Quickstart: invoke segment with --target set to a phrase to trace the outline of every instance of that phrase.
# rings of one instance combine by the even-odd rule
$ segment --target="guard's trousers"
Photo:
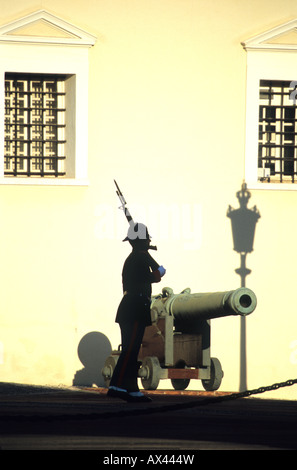
[[[134,392],[139,390],[137,382],[137,378],[139,365],[137,360],[144,333],[145,326],[142,322],[134,321],[135,322],[120,324],[122,343],[122,349],[111,379],[110,386],[112,386],[127,390],[129,392]]]

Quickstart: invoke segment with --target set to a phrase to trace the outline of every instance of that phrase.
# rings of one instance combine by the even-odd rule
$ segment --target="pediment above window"
[[[241,43],[246,51],[252,50],[293,51],[297,51],[297,19],[291,21],[273,28],[265,32],[251,38],[246,41]]]
[[[90,47],[94,45],[96,41],[96,37],[83,30],[48,12],[43,10],[41,10],[0,27],[0,42],[10,43],[45,44],[49,44],[58,45],[56,44]]]

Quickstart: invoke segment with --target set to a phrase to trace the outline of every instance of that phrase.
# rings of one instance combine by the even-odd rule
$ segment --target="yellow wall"
[[[121,242],[126,230],[125,219],[118,209],[113,179],[117,180],[135,214],[153,221],[152,210],[176,210],[179,216],[190,210],[192,223],[199,220],[195,233],[199,240],[198,246],[189,244],[184,233],[177,234],[169,226],[167,236],[162,225],[162,214],[154,225],[156,236],[153,241],[158,245],[157,260],[167,268],[167,274],[161,284],[154,287],[154,294],[166,285],[178,292],[189,286],[194,293],[233,289],[240,286],[240,277],[233,272],[239,265],[239,257],[233,250],[230,221],[226,216],[228,205],[237,206],[236,192],[240,189],[244,176],[246,53],[239,42],[297,16],[297,6],[294,0],[271,1],[209,0],[63,0],[23,1],[7,2],[0,0],[2,25],[43,8],[98,37],[89,54],[89,187],[0,186],[1,304],[0,340],[3,344],[3,356],[0,362],[0,381],[71,385],[74,375],[82,366],[77,355],[78,343],[87,332],[99,331],[105,334],[116,349],[120,341],[118,326],[113,321],[121,294],[121,268],[130,248]],[[257,227],[254,251],[247,259],[247,265],[252,271],[246,283],[258,296],[258,308],[247,320],[247,352],[248,388],[254,388],[295,377],[297,328],[295,294],[297,256],[295,246],[297,193],[293,191],[252,191],[251,205],[256,204],[261,214]],[[226,318],[212,321],[212,355],[221,360],[225,374],[221,390],[236,391],[239,386],[239,318]],[[296,389],[292,387],[265,394],[265,398],[296,398]],[[199,381],[191,383],[191,388],[203,389]]]

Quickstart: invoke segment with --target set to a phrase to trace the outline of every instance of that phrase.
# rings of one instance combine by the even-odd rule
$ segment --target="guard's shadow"
[[[106,358],[110,355],[112,350],[111,345],[107,337],[103,334],[99,332],[89,332],[80,340],[77,351],[78,356],[84,367],[83,369],[77,371],[74,376],[73,381],[73,386],[82,386],[91,387],[95,385],[98,387],[104,387],[105,385],[101,371],[104,365]]]

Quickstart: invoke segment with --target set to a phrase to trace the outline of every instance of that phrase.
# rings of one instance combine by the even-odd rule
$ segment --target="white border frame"
[[[274,80],[282,80],[297,81],[297,44],[279,44],[265,43],[293,30],[297,32],[297,19],[272,29],[265,33],[261,34],[242,44],[247,52],[246,102],[246,132],[245,155],[245,181],[250,189],[289,190],[297,191],[297,184],[289,183],[266,183],[258,181],[258,126],[259,104],[259,87],[261,79]]]
[[[88,185],[88,148],[87,144],[88,140],[88,50],[95,42],[95,37],[44,11],[40,11],[0,28],[0,142],[3,142],[2,151],[4,156],[4,112],[5,96],[4,81],[6,72],[19,73],[52,74],[62,74],[75,76],[75,88],[73,92],[73,107],[71,112],[75,113],[73,120],[75,137],[73,144],[75,167],[75,177],[54,178],[4,177],[4,158],[0,158],[0,184],[19,185],[56,185],[60,186],[79,185]],[[58,37],[60,38],[11,35],[14,30],[29,26],[37,21],[47,21],[54,27],[64,31],[67,36],[71,35],[74,37]]]
[[[96,37],[56,16],[44,10],[40,10],[36,12],[9,23],[0,27],[0,42],[39,44],[57,44],[77,46],[83,46],[90,47],[94,45],[96,41]],[[16,34],[17,30],[21,33],[22,28],[26,28],[31,25],[33,25],[38,22],[43,22],[48,24],[59,32],[58,37],[52,36],[51,37],[43,36],[35,37],[31,35],[21,34]]]

